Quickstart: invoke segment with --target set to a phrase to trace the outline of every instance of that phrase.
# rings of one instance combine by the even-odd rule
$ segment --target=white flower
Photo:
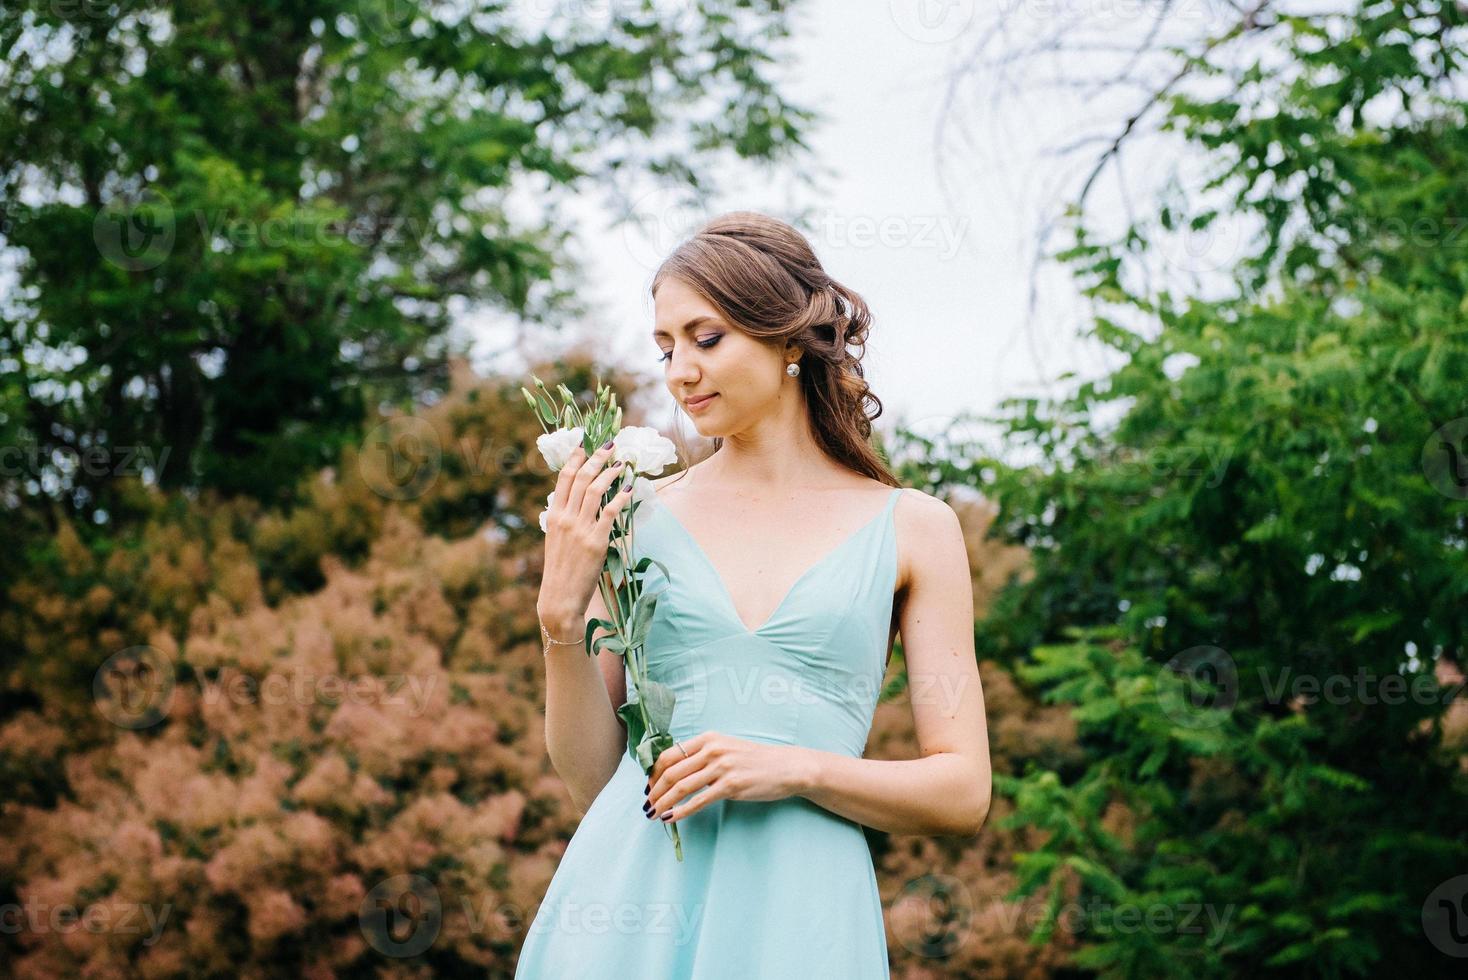
[[[626,503],[625,508],[637,507],[633,517],[633,527],[640,527],[646,518],[649,506],[655,506],[656,492],[653,487],[652,481],[644,477],[636,476],[633,483],[633,489],[630,495],[631,499]]]
[[[640,474],[659,475],[664,467],[677,461],[677,452],[674,444],[651,427],[639,426],[629,426],[620,430],[614,438],[613,459],[629,463],[633,471]]]
[[[547,519],[548,521],[549,508],[554,501],[554,496],[555,492],[553,489],[547,496],[547,509],[540,512],[539,519],[539,524],[543,533],[548,532]]]
[[[584,443],[584,428],[579,426],[566,429],[558,429],[537,437],[536,444],[552,471],[558,472],[565,466],[574,450]]]

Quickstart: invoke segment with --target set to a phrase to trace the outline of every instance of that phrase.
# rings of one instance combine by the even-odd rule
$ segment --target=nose
[[[696,386],[701,377],[701,373],[692,356],[682,356],[676,349],[671,356],[667,376],[668,383],[674,390]]]

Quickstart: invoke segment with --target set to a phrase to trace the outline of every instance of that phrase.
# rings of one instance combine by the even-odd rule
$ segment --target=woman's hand
[[[561,470],[548,510],[545,559],[537,612],[547,629],[580,632],[584,627],[586,613],[605,562],[608,545],[617,514],[633,499],[630,492],[618,493],[625,500],[609,502],[597,515],[604,494],[625,468],[621,461],[602,469],[613,448],[610,441],[588,457],[580,446],[574,450]],[[630,491],[634,481],[628,480],[624,489]],[[575,638],[568,633],[556,639]]]
[[[756,742],[706,730],[661,752],[650,774],[647,811],[651,819],[679,820],[721,799],[756,801],[773,801],[800,794],[811,782],[813,760],[810,750],[803,747]]]

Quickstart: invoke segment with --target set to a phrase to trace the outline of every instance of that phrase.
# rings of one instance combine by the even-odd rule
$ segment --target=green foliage
[[[6,201],[0,233],[18,252],[18,294],[0,309],[0,444],[20,451],[27,465],[8,468],[7,492],[60,499],[87,518],[120,505],[113,492],[116,476],[152,472],[168,488],[210,488],[275,500],[355,440],[366,412],[445,390],[454,311],[472,305],[496,307],[524,321],[555,324],[580,311],[569,227],[553,205],[558,194],[585,193],[588,183],[626,194],[639,174],[695,188],[716,156],[730,152],[768,162],[804,149],[798,131],[811,116],[774,92],[766,48],[786,35],[787,4],[775,0],[712,0],[661,20],[649,5],[614,4],[601,25],[559,15],[535,32],[520,22],[516,5],[459,5],[430,0],[79,4],[24,1],[0,6],[0,201]],[[507,198],[518,189],[549,203],[543,215],[527,223],[511,216]],[[652,142],[683,132],[696,148],[661,157]],[[67,465],[66,454],[99,453],[93,466]]]
[[[1225,207],[1196,207],[1201,228],[1223,210],[1257,225],[1256,249],[1235,256],[1235,294],[1206,301],[1136,284],[1138,263],[1157,253],[1159,229],[1183,226],[1190,202],[1164,200],[1153,224],[1130,227],[1115,243],[1096,242],[1078,222],[1075,247],[1064,252],[1097,308],[1092,335],[1125,357],[1124,366],[1060,399],[1006,402],[1005,442],[1041,460],[1025,469],[983,458],[970,471],[1002,511],[993,533],[1033,549],[1035,577],[1008,590],[978,629],[983,654],[1009,664],[1054,702],[1072,704],[1089,760],[1076,770],[995,779],[1016,806],[1010,824],[1048,831],[1044,845],[1020,859],[1021,892],[1078,887],[1085,918],[1078,964],[1106,976],[1350,975],[1383,971],[1441,976],[1449,963],[1422,935],[1423,901],[1468,855],[1462,832],[1468,782],[1440,735],[1452,694],[1432,677],[1437,662],[1464,664],[1468,583],[1468,469],[1430,462],[1455,448],[1439,427],[1468,416],[1463,378],[1468,375],[1468,184],[1466,107],[1445,91],[1464,54],[1462,8],[1432,3],[1365,5],[1349,13],[1273,23],[1271,57],[1244,68],[1217,101],[1174,97],[1168,123],[1209,151]],[[1186,930],[1179,919],[1122,929],[1120,913],[1187,909],[1209,912]],[[1186,680],[1200,663],[1215,672],[1203,693]]]
[[[1015,800],[1015,811],[1000,824],[1006,828],[1035,827],[1049,834],[1041,849],[1017,858],[1021,876],[1013,897],[1024,896],[1068,873],[1083,885],[1086,931],[1099,941],[1076,959],[1079,964],[1119,976],[1168,975],[1183,969],[1204,976],[1237,976],[1240,962],[1280,966],[1299,945],[1316,961],[1322,956],[1371,957],[1370,923],[1398,913],[1401,898],[1391,878],[1347,873],[1329,890],[1320,884],[1356,843],[1317,823],[1322,814],[1359,814],[1363,822],[1371,819],[1374,789],[1366,779],[1319,762],[1321,729],[1302,713],[1280,717],[1214,708],[1193,715],[1177,709],[1192,702],[1188,679],[1158,668],[1123,641],[1119,627],[1073,632],[1076,641],[1036,648],[1033,664],[1020,667],[1021,677],[1046,689],[1045,701],[1070,704],[1095,761],[1069,785],[1055,772],[1032,770],[1020,778],[998,775],[996,785]],[[1119,803],[1143,819],[1126,840],[1107,829],[1107,809]],[[1298,849],[1306,837],[1318,848],[1315,868]],[[1310,936],[1281,947],[1281,929]],[[1333,936],[1327,922],[1346,922],[1358,927]],[[1121,927],[1129,914],[1152,927],[1128,930]],[[1046,922],[1035,937],[1047,940],[1054,923]]]

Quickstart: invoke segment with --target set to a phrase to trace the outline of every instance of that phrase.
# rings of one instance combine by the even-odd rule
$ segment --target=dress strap
[[[890,525],[892,516],[894,514],[896,503],[903,491],[904,487],[897,487],[892,490],[882,516]]]

